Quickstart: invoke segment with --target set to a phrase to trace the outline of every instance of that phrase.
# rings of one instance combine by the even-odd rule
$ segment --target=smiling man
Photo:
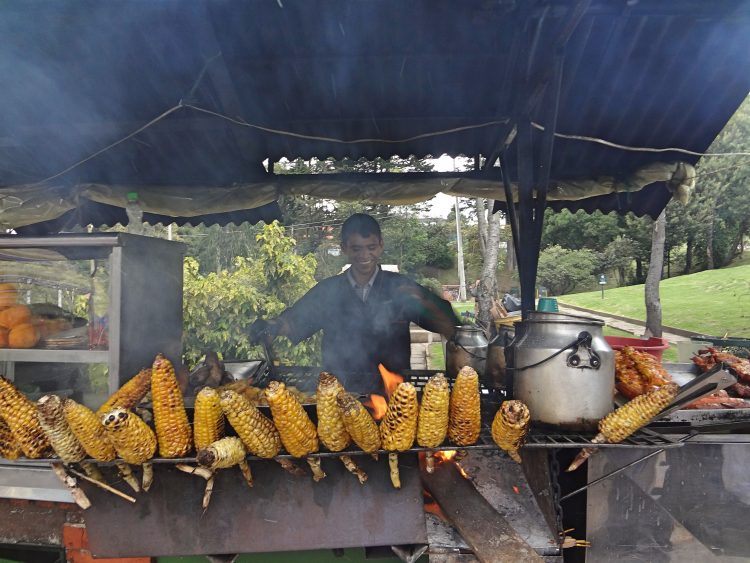
[[[348,391],[363,393],[382,392],[382,383],[377,366],[381,362],[389,371],[398,372],[410,368],[410,339],[409,324],[413,322],[422,327],[450,338],[459,322],[449,303],[403,275],[382,270],[378,262],[384,247],[380,226],[372,216],[357,213],[348,218],[342,226],[342,250],[352,266],[343,273],[321,281],[291,307],[275,319],[256,321],[249,331],[254,340],[284,335],[296,343],[322,330],[323,369],[336,375]]]

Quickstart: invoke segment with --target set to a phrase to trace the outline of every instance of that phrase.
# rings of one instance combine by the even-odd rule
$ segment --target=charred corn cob
[[[498,446],[509,454],[512,459],[518,463],[522,462],[521,458],[518,451],[524,442],[529,429],[530,414],[528,408],[523,402],[517,400],[503,401],[493,420],[491,431],[493,439]]]
[[[421,447],[436,448],[445,440],[448,427],[450,391],[447,378],[441,372],[430,378],[424,388],[419,412],[417,432],[417,442]],[[432,452],[425,452],[426,471],[431,474],[434,470],[434,458]]]
[[[246,459],[247,452],[240,438],[234,437],[226,437],[212,443],[205,448],[201,449],[197,454],[197,460],[199,464],[211,471],[211,475],[207,483],[203,499],[203,508],[207,510],[213,488],[214,478],[213,474],[217,469],[228,468],[238,465],[248,485],[252,488],[253,484],[251,471]]]
[[[58,395],[46,395],[37,400],[37,413],[40,424],[48,439],[54,451],[64,464],[79,463],[85,472],[92,479],[104,483],[104,478],[101,472],[95,464],[83,461],[86,455],[84,448],[70,427],[64,415],[63,401]]]
[[[197,460],[199,464],[212,470],[232,467],[245,460],[247,453],[243,443],[238,437],[226,437],[212,443],[206,447],[201,449],[197,454]]]
[[[363,405],[357,400],[346,392],[340,392],[337,396],[337,403],[342,415],[345,427],[347,431],[355,443],[364,451],[371,454],[376,454],[381,444],[380,432],[373,418]]]
[[[450,441],[459,446],[465,446],[472,445],[478,440],[481,428],[480,396],[478,374],[471,366],[466,366],[459,371],[454,384],[450,399],[450,408],[448,432],[448,437]]]
[[[117,408],[103,416],[102,422],[117,453],[126,463],[134,464],[143,466],[143,490],[148,491],[153,480],[153,470],[149,460],[156,454],[157,440],[154,433],[143,420],[134,413],[121,408]]]
[[[198,392],[195,398],[193,428],[195,449],[198,451],[206,447],[220,439],[224,436],[224,414],[222,410],[218,392],[213,388],[209,387],[205,387]]]
[[[54,451],[64,463],[77,463],[85,458],[86,453],[83,447],[70,428],[64,416],[62,399],[56,395],[45,395],[37,401],[37,413],[40,424],[50,442]]]
[[[315,426],[310,419],[298,399],[287,390],[284,383],[272,380],[265,391],[265,395],[271,409],[274,423],[279,432],[282,443],[287,451],[294,457],[305,457],[312,470],[314,480],[318,481],[326,476],[320,465],[320,459],[311,457],[307,454],[318,452],[319,448],[319,441]]]
[[[103,405],[98,409],[96,414],[100,417],[114,409],[119,407],[127,410],[131,410],[143,399],[150,389],[151,383],[151,368],[145,368],[125,383],[107,399]]]
[[[192,432],[172,363],[161,354],[158,354],[152,366],[151,385],[151,392],[153,407],[154,422],[160,455],[165,458],[183,457],[191,450],[192,442]]]
[[[390,399],[386,413],[380,424],[380,431],[383,448],[390,452],[389,457],[390,474],[392,483],[395,488],[401,488],[398,466],[397,452],[407,450],[413,445],[417,431],[419,408],[416,389],[411,383],[403,382],[398,385]]]
[[[333,452],[341,451],[349,445],[352,439],[345,427],[342,414],[337,403],[337,395],[345,392],[343,387],[333,374],[325,372],[320,372],[316,406],[318,423],[317,428],[319,437],[324,446]],[[360,483],[364,483],[367,479],[366,473],[356,465],[350,456],[341,456],[341,460],[345,467],[359,479]]]
[[[27,458],[40,458],[48,454],[50,449],[50,444],[37,418],[36,406],[9,381],[0,375],[0,417],[4,418],[10,429],[15,441]]]
[[[8,425],[0,415],[0,458],[3,458],[13,460],[17,459],[22,453],[20,448],[16,442]]]
[[[106,462],[114,460],[117,454],[100,418],[93,411],[71,399],[64,399],[63,404],[63,410],[65,418],[71,430],[81,444],[88,456],[97,461]],[[140,486],[129,465],[123,462],[115,462],[121,476],[135,492],[140,492]]]
[[[222,409],[232,427],[236,432],[249,452],[261,458],[273,458],[278,454],[281,448],[281,442],[279,434],[272,421],[265,416],[243,396],[229,389],[220,392],[220,401]]]
[[[623,440],[645,425],[660,412],[670,404],[679,391],[679,386],[673,382],[665,385],[647,393],[636,397],[603,418],[599,423],[599,433],[592,439],[592,443],[617,443]],[[574,471],[589,457],[593,454],[596,448],[583,448],[566,471]]]

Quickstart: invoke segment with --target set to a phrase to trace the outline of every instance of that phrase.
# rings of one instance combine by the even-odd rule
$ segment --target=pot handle
[[[567,350],[575,348],[568,357],[566,363],[572,367],[578,367],[582,369],[591,367],[597,370],[601,364],[599,356],[591,349],[592,335],[586,331],[582,331],[575,340],[568,345],[561,348],[549,356],[533,364],[522,367],[506,367],[506,370],[515,371],[522,371],[536,367],[545,363]],[[578,357],[578,364],[580,364],[580,357],[577,352],[581,346],[585,346],[589,352],[590,366],[572,365],[571,360],[574,356]],[[596,366],[593,365],[596,360]]]

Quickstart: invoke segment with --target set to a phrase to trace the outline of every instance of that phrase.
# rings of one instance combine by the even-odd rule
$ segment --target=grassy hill
[[[741,266],[709,271],[662,280],[660,289],[663,317],[663,324],[708,335],[750,337],[750,264]],[[600,291],[566,295],[557,298],[559,302],[642,320],[646,318],[643,284],[605,290],[603,300]]]

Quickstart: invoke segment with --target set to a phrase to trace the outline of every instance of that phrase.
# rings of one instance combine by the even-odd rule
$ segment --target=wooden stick
[[[425,469],[427,473],[433,473],[435,468],[434,457],[434,452],[428,451],[425,454]]]
[[[131,468],[129,464],[122,462],[116,462],[116,466],[120,475],[123,479],[136,493],[140,493],[140,485],[137,479],[133,473]]]
[[[215,473],[208,468],[196,466],[192,466],[185,464],[176,464],[176,468],[181,471],[201,477],[207,480],[211,479]]]
[[[346,469],[357,477],[360,483],[360,484],[364,484],[368,479],[368,475],[359,467],[355,463],[350,456],[345,455],[340,458]]]
[[[388,456],[390,471],[390,477],[394,488],[400,489],[401,487],[399,470],[398,465],[398,454],[395,452],[389,452],[389,458]]]
[[[85,494],[82,489],[79,488],[75,479],[68,474],[62,464],[58,462],[59,463],[52,463],[51,466],[55,474],[60,480],[70,491],[76,504],[81,508],[85,510],[91,506],[91,502]]]
[[[128,495],[101,481],[96,480],[89,477],[75,470],[76,469],[69,468],[69,471],[75,475],[93,484],[98,487],[103,489],[132,503],[136,502],[135,498]]]
[[[207,481],[202,501],[203,513],[207,510],[213,490],[214,483],[215,479],[215,474],[212,473],[210,478]]]
[[[83,461],[79,464],[89,478],[105,483],[105,479],[99,468],[95,463],[88,461]]]
[[[284,469],[293,475],[300,477],[306,475],[305,471],[290,460],[285,458],[281,458],[276,460],[282,467]]]
[[[154,475],[153,472],[153,466],[151,462],[147,462],[142,465],[143,473],[142,489],[147,493],[153,482]]]
[[[242,460],[238,464],[243,476],[249,487],[253,487],[253,479],[250,467],[246,460]]]
[[[326,477],[326,473],[322,470],[321,463],[321,459],[310,456],[307,456],[306,460],[312,471],[314,481],[317,482],[321,480]]]

